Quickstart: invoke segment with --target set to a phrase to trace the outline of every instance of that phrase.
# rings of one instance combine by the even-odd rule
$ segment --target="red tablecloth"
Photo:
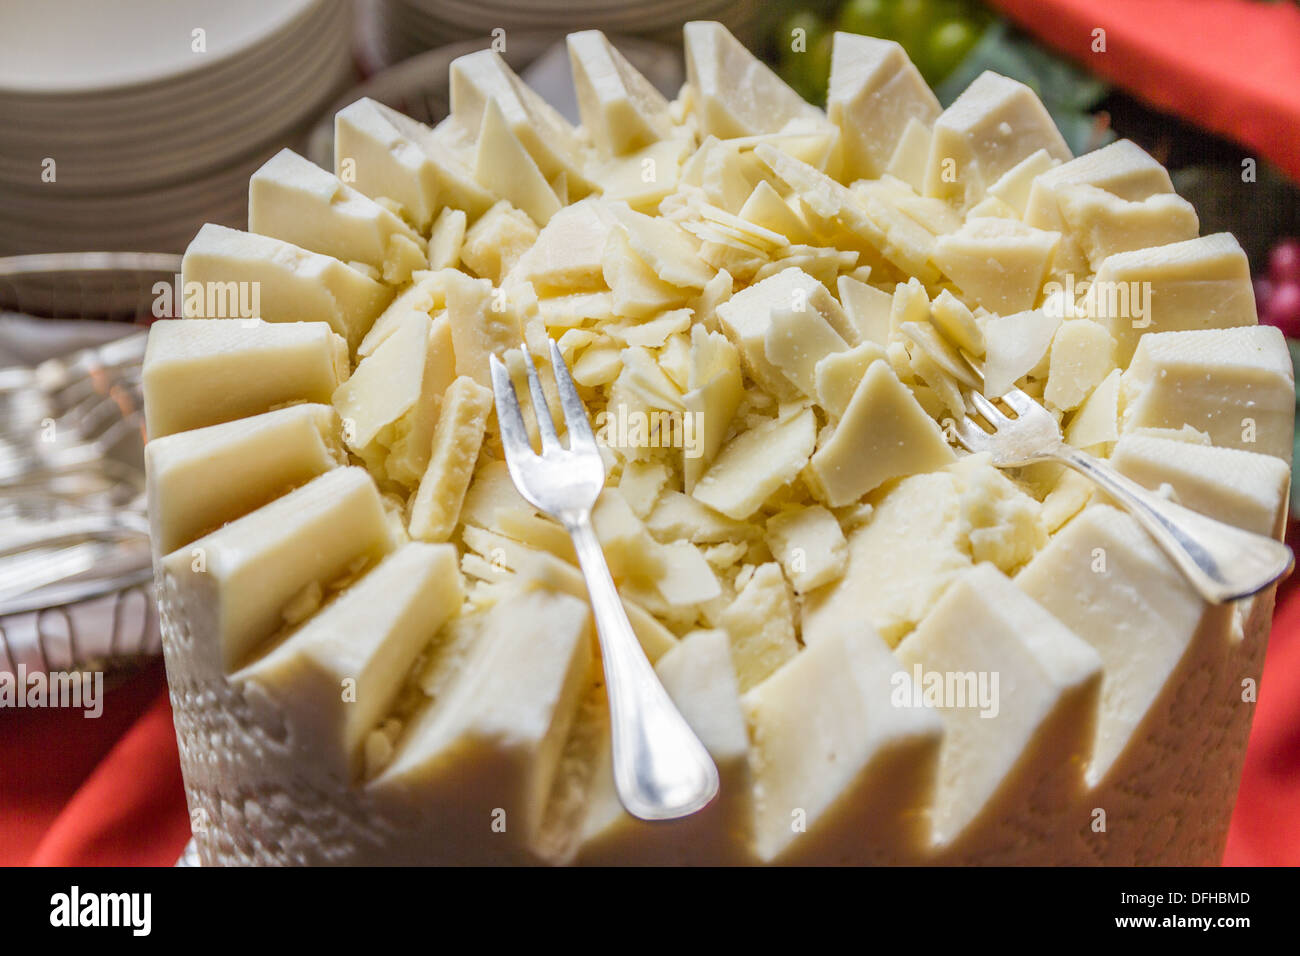
[[[108,695],[102,718],[87,721],[78,712],[50,710],[0,711],[0,864],[172,865],[188,838],[189,828],[163,672],[159,664]],[[1239,796],[1224,862],[1228,864],[1300,864],[1300,588],[1291,587],[1275,620]]]
[[[1267,3],[1256,0],[985,0],[1059,52],[1156,106],[1245,145],[1256,155],[1266,158],[1300,181],[1300,8],[1291,2]],[[1094,50],[1096,30],[1104,30],[1105,51]]]

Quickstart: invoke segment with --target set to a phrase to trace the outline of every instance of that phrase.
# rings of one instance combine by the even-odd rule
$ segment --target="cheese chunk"
[[[604,288],[603,261],[605,246],[615,222],[603,202],[592,197],[566,207],[553,216],[511,270],[509,280],[531,282],[540,296],[598,290]]]
[[[1011,390],[1015,383],[1038,368],[1049,354],[1049,349],[1062,323],[1058,318],[1041,310],[1031,310],[1003,316],[993,316],[984,323],[983,328],[986,349],[983,391],[986,397],[996,398]]]
[[[205,533],[258,508],[282,494],[347,461],[339,436],[339,423],[333,409],[323,405],[307,403],[148,441],[145,450],[151,536],[158,553],[167,554]]]
[[[1029,87],[1009,78],[986,70],[935,120],[925,180],[925,195],[947,199],[966,209],[981,199],[995,182],[1022,161],[1041,149],[1054,159],[1067,160],[1071,158],[1068,147],[1042,103]]]
[[[1018,218],[1024,219],[1034,185],[1043,174],[1060,165],[1060,161],[1054,158],[1044,149],[1039,149],[1008,170],[995,182],[989,186],[986,199],[996,199],[1006,204]],[[1059,229],[1061,223],[1054,221],[1053,228]],[[1030,225],[1048,228],[1033,221]],[[1087,155],[1093,156],[1095,152]]]
[[[633,250],[628,234],[622,229],[615,229],[610,233],[602,259],[602,274],[613,295],[613,310],[618,315],[633,318],[643,318],[684,305],[691,294],[691,290],[676,286],[661,279],[646,262]]]
[[[354,374],[335,391],[332,400],[343,421],[345,438],[354,450],[361,452],[414,407],[420,399],[432,322],[427,316],[414,312],[407,315],[387,339],[359,363]]]
[[[186,250],[182,265],[183,286],[188,290],[191,283],[199,283],[195,296],[185,294],[185,318],[260,318],[269,322],[325,322],[354,349],[392,298],[392,291],[372,278],[329,256],[313,253],[283,241],[210,223],[203,225]],[[244,284],[252,290],[248,295],[258,305],[253,316],[240,314]]]
[[[1120,437],[1108,460],[1118,471],[1154,492],[1167,485],[1171,488],[1178,503],[1206,515],[1256,533],[1280,538],[1285,530],[1286,508],[1290,474],[1286,461],[1270,455],[1131,433]]]
[[[493,194],[500,196],[523,211],[539,226],[545,225],[563,204],[540,169],[508,124],[496,100],[486,100],[478,134],[474,173],[476,181]]]
[[[277,406],[299,402],[327,403],[340,382],[348,377],[347,343],[323,323],[267,323],[259,320],[237,321],[184,319],[156,321],[151,327],[142,374],[145,397],[145,418],[151,439],[264,412]]]
[[[1269,326],[1144,334],[1123,379],[1123,431],[1141,427],[1180,427],[1186,424],[1207,433],[1215,445],[1269,454],[1288,461],[1291,455],[1295,404],[1294,377],[1289,354],[1281,331]]]
[[[457,156],[446,149],[429,148],[431,130],[379,102],[364,96],[335,114],[334,139],[335,173],[370,198],[382,198],[399,203],[414,228],[426,234],[444,206],[462,210],[472,219],[482,214],[494,201],[493,196],[474,181],[471,170],[461,164]]]
[[[842,178],[847,182],[879,178],[885,171],[909,124],[915,119],[927,131],[942,112],[939,102],[899,43],[836,31],[833,41],[827,110],[828,119],[839,128],[844,155]]]
[[[1069,235],[1082,249],[1092,270],[1097,270],[1106,258],[1114,254],[1195,239],[1199,232],[1199,218],[1190,203],[1173,193],[1157,194],[1140,201],[1127,201],[1091,185],[1082,184],[1061,187],[1058,192],[1059,207]]]
[[[895,707],[890,700],[901,667],[882,641],[859,619],[855,626],[839,629],[805,651],[743,698],[752,741],[754,847],[762,862],[790,864],[857,860],[883,864],[922,856],[928,838],[926,818],[914,809],[931,803],[942,725],[932,708]],[[851,850],[844,842],[852,834]]]
[[[660,280],[676,287],[700,290],[713,278],[714,273],[700,257],[698,245],[690,235],[670,220],[659,217],[650,217],[627,208],[613,205],[611,211],[619,226],[626,234],[630,248],[640,259],[646,263]]]
[[[268,160],[251,178],[249,190],[249,229],[255,233],[275,238],[348,262],[359,261],[377,270],[386,282],[399,283],[409,278],[413,270],[427,268],[427,252],[423,239],[394,213],[287,148]]]
[[[1091,392],[1115,367],[1115,342],[1105,328],[1097,323],[1084,319],[1062,323],[1052,339],[1049,370],[1044,396],[1049,405],[1060,410],[1070,410],[1079,406]]]
[[[494,50],[485,49],[457,58],[450,66],[450,106],[457,128],[470,136],[481,129],[490,103],[495,103],[507,130],[523,147],[544,178],[550,183],[563,175],[573,199],[583,198],[590,190],[590,184],[583,173],[587,158],[579,133],[548,103],[521,80]]]
[[[833,507],[847,505],[890,479],[939,468],[953,460],[953,453],[939,428],[884,362],[876,361],[868,368],[831,436],[811,458],[810,469],[826,502]]]
[[[523,337],[518,317],[507,301],[493,291],[491,282],[485,279],[475,280],[461,274],[453,274],[447,284],[447,313],[450,323],[457,377],[467,376],[486,388],[491,387],[489,356],[517,347]]]
[[[368,356],[406,321],[406,316],[413,313],[431,318],[439,311],[445,308],[447,280],[451,274],[451,270],[441,270],[437,272],[422,271],[414,275],[412,284],[398,294],[376,320],[356,350],[358,359]]]
[[[692,97],[692,108],[702,136],[712,135],[722,139],[780,132],[793,123],[803,124],[802,128],[815,128],[826,123],[824,115],[787,86],[774,72],[751,53],[720,22],[692,21],[683,26],[687,77]]]
[[[460,258],[473,272],[497,285],[533,247],[538,238],[538,229],[527,215],[504,200],[495,205],[467,230],[460,252]]]
[[[291,733],[339,780],[355,779],[362,767],[362,743],[392,706],[417,655],[450,617],[458,613],[463,601],[463,589],[454,547],[408,543],[394,552],[264,656],[232,675],[234,683],[257,685],[285,715]]]
[[[1064,436],[1067,443],[1079,448],[1096,450],[1101,446],[1114,442],[1119,436],[1120,401],[1122,376],[1119,369],[1114,369],[1096,387],[1070,420]]]
[[[460,260],[467,230],[468,217],[464,211],[445,206],[433,223],[428,245],[430,268],[436,270],[454,268]]]
[[[916,697],[939,708],[946,726],[932,818],[934,841],[941,846],[959,844],[963,834],[995,821],[1009,831],[1025,825],[1037,808],[1025,803],[1025,793],[1033,793],[1048,807],[1074,799],[1083,789],[1082,765],[1091,753],[1103,664],[1096,651],[990,565],[981,564],[960,575],[914,632],[897,647],[897,658],[921,691]]]
[[[1141,527],[1129,516],[1107,505],[1094,505],[1068,525],[1016,580],[1016,584],[1091,645],[1100,656],[1104,666],[1096,741],[1087,769],[1089,785],[1101,782],[1122,753],[1134,742],[1145,717],[1166,690],[1170,677],[1186,654],[1208,610]]]
[[[930,304],[930,322],[951,345],[966,350],[973,358],[985,355],[986,346],[983,332],[975,319],[970,309],[947,289],[939,293]]]
[[[660,203],[678,187],[682,162],[690,148],[689,141],[683,136],[679,135],[646,146],[634,152],[597,163],[591,167],[591,177],[600,188],[602,198],[611,202],[625,201],[634,210],[651,213],[658,209]]]
[[[787,418],[771,420],[743,432],[726,444],[691,492],[695,498],[727,516],[739,520],[749,517],[775,492],[793,480],[807,463],[815,442],[815,418],[811,409],[805,409]]]
[[[592,639],[586,603],[569,596],[538,590],[496,605],[489,613],[472,659],[456,681],[413,720],[389,766],[368,786],[378,801],[414,808],[442,807],[437,845],[412,847],[412,858],[440,859],[450,862],[483,852],[500,861],[534,860],[547,796],[559,770],[559,758],[579,700],[592,676]],[[493,834],[494,819],[505,826]]]
[[[447,540],[456,526],[482,442],[487,420],[493,405],[492,392],[467,377],[459,377],[447,388],[434,434],[428,467],[410,506],[409,532],[413,538],[434,542]]]
[[[211,645],[192,651],[229,672],[244,663],[249,654],[286,624],[285,611],[306,589],[322,589],[363,565],[380,559],[393,545],[375,484],[362,468],[341,468],[328,471],[288,494],[162,558],[160,568],[178,605],[167,613],[183,613],[194,634],[211,635]]]
[[[799,311],[784,307],[773,309],[764,340],[765,358],[785,376],[806,398],[816,398],[816,370],[818,363],[831,354],[848,351],[848,343],[812,308]]]
[[[846,275],[840,275],[837,280],[839,299],[849,319],[863,342],[870,342],[883,347],[889,342],[893,304],[893,295]]]
[[[602,740],[576,852],[579,863],[594,865],[620,865],[632,858],[645,865],[683,865],[751,862],[752,856],[745,840],[750,814],[749,740],[727,637],[722,630],[693,631],[656,663],[656,672],[673,702],[709,752],[720,774],[719,796],[704,810],[683,819],[650,823],[632,818],[620,804],[614,785],[607,707],[597,709]]]
[[[796,591],[801,594],[836,580],[843,574],[847,559],[846,542],[838,521],[829,511],[819,505],[782,511],[767,520],[766,539],[770,549],[779,562]]]
[[[643,75],[639,73],[599,30],[590,30],[568,34],[566,41],[582,123],[600,155],[606,158],[635,151],[671,135],[673,128],[667,100]]]
[[[967,297],[990,311],[1001,314],[1023,311],[1035,306],[1060,240],[1059,234],[1033,229],[1014,220],[995,218],[971,219],[955,233],[938,237],[934,247],[934,261]]]
[[[1084,300],[1088,314],[1105,324],[1118,343],[1117,357],[1122,366],[1132,358],[1142,334],[1201,329],[1220,329],[1255,325],[1258,320],[1248,261],[1237,240],[1228,233],[1221,233],[1153,248],[1117,253],[1102,262]]]
[[[795,631],[795,607],[790,587],[777,563],[768,563],[758,567],[733,601],[719,617],[719,624],[727,633],[737,679],[742,692],[762,683],[799,652]]]
[[[1130,140],[1120,140],[1041,172],[1033,180],[1022,208],[1024,221],[1029,225],[1045,230],[1060,231],[1066,226],[1059,204],[1062,190],[1074,185],[1088,185],[1101,189],[1122,200],[1139,203],[1152,196],[1173,193],[1174,189],[1168,173],[1162,165]]]
[[[874,342],[868,341],[851,350],[834,352],[819,361],[814,369],[816,400],[832,422],[837,422],[843,417],[864,375],[873,362],[888,358],[885,350]]]

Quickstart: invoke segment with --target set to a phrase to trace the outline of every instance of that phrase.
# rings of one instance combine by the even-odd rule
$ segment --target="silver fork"
[[[515,390],[505,365],[493,354],[490,367],[501,436],[509,473],[521,496],[562,524],[572,538],[589,593],[598,632],[611,719],[614,779],[619,798],[630,814],[645,820],[669,820],[689,815],[705,807],[718,792],[719,774],[710,756],[664,690],[634,634],[613,581],[591,521],[591,511],[605,483],[604,467],[585,409],[556,343],[550,340],[550,355],[570,447],[562,447],[534,364],[526,346],[522,348],[542,449],[540,456],[533,451]]]
[[[1295,562],[1290,548],[1275,539],[1249,532],[1216,520],[1161,497],[1116,471],[1111,465],[1063,442],[1060,428],[1051,413],[1020,389],[1013,389],[1000,398],[1016,415],[1012,418],[978,390],[966,390],[966,398],[994,431],[990,435],[969,415],[955,426],[955,439],[970,452],[990,452],[994,466],[1005,469],[1043,461],[1058,461],[1091,479],[1140,522],[1206,601],[1219,604],[1250,596],[1287,574]]]

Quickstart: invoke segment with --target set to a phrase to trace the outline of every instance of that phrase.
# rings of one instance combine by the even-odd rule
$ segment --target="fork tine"
[[[971,391],[968,396],[978,412],[992,425],[997,426],[1009,423],[1010,419],[988,399],[978,391]]]
[[[494,353],[489,359],[495,403],[502,440],[508,463],[512,460],[518,460],[519,456],[533,453],[515,390],[508,371],[504,365]]]
[[[543,452],[560,447],[552,413],[548,403],[532,356],[525,343],[521,348],[526,369],[529,387],[534,409],[534,415],[537,421]]]
[[[1002,400],[1020,416],[1032,410],[1035,404],[1034,400],[1021,390],[1017,388],[1013,388],[1002,396]]]
[[[575,450],[589,448],[595,450],[596,443],[586,411],[566,364],[556,342],[548,338],[553,369],[569,439],[571,449]]]
[[[989,434],[982,429],[975,420],[969,417],[964,417],[963,419],[954,423],[954,434],[959,444],[968,451],[974,452],[987,445]]]

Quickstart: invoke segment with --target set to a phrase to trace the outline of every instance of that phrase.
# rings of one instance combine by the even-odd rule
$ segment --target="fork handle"
[[[1110,465],[1078,449],[1061,444],[1052,457],[1094,481],[1141,523],[1207,602],[1221,604],[1255,594],[1287,574],[1293,568],[1294,558],[1289,547],[1273,538],[1247,531],[1206,516],[1164,498],[1118,472]]]
[[[565,524],[571,536],[588,589],[599,636],[611,721],[614,780],[621,801],[631,814],[645,820],[666,820],[687,816],[705,807],[718,792],[719,776],[713,760],[667,694],[646,657],[631,627],[588,514]]]

